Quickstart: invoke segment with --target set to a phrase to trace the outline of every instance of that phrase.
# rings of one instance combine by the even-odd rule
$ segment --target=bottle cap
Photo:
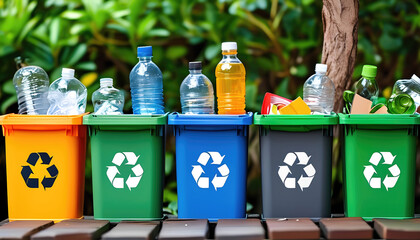
[[[417,75],[413,74],[411,78],[412,79],[418,83],[420,84],[420,79]]]
[[[200,61],[197,61],[193,62],[189,62],[189,70],[202,70],[202,62]]]
[[[223,42],[221,46],[221,49],[222,51],[237,50],[237,43],[235,42]]]
[[[66,68],[62,68],[62,73],[61,75],[62,77],[73,78],[75,74],[75,70],[74,69]]]
[[[152,51],[152,46],[141,46],[143,47],[138,47],[137,50],[137,57],[149,57],[153,56]]]
[[[364,65],[362,69],[362,74],[360,74],[364,77],[371,78],[375,78],[377,73],[377,67],[372,65]]]
[[[315,72],[317,72],[326,73],[327,71],[327,65],[325,64],[316,64],[315,68]]]
[[[111,78],[101,78],[100,81],[100,87],[112,86],[113,84],[113,79]]]

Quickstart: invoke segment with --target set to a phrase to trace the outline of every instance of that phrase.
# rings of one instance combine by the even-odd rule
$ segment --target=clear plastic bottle
[[[413,99],[415,103],[417,108],[420,106],[420,78],[414,74],[413,75],[410,79],[404,79],[396,81],[394,85],[391,98],[392,98],[397,95],[403,94],[404,93],[410,95],[412,99]]]
[[[375,79],[377,72],[377,67],[372,65],[364,65],[362,69],[362,77],[355,83],[353,87],[353,91],[357,94],[365,98],[371,100],[375,104],[379,94],[379,88],[377,84]]]
[[[180,87],[180,95],[182,110],[182,114],[214,114],[214,93],[213,86],[211,82],[202,72],[202,62],[189,62],[189,68],[190,74],[184,79]]]
[[[221,46],[223,58],[216,67],[215,76],[216,74],[216,91],[218,106],[218,114],[245,114],[245,96],[246,92],[245,87],[245,78],[246,72],[243,64],[237,57],[237,42],[223,42]]]
[[[137,51],[137,55],[139,59],[139,63],[134,67],[130,73],[130,82],[133,113],[136,114],[164,114],[163,89],[162,73],[158,67],[152,60],[152,46],[146,46],[144,47],[138,47]]]
[[[100,88],[94,92],[92,96],[92,100],[94,107],[95,114],[100,115],[116,115],[123,114],[124,100],[124,92],[113,87],[113,78],[101,78],[100,81]]]
[[[74,77],[75,69],[63,68],[61,78],[59,78],[52,83],[49,88],[48,99],[50,103],[50,106],[47,113],[49,115],[76,115],[84,113],[86,108],[87,94],[87,89],[79,80]]]
[[[303,87],[303,96],[304,100],[311,110],[312,114],[329,114],[333,111],[335,94],[335,88],[333,83],[331,79],[330,80],[326,74],[327,70],[327,64],[316,64],[315,70],[315,74],[308,78]]]
[[[19,114],[38,115],[43,115],[47,114],[48,106],[49,108],[48,96],[49,78],[46,72],[42,68],[35,66],[27,66],[22,63],[22,59],[19,57],[15,59],[18,69],[13,78],[13,82],[17,94]]]

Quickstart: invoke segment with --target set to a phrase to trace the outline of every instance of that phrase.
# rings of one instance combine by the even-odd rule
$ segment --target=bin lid
[[[329,115],[268,115],[254,114],[254,124],[259,125],[274,125],[289,126],[312,125],[318,125],[316,126],[325,125],[334,125],[338,124],[338,118],[336,113]]]
[[[15,114],[13,113],[11,114],[4,115],[0,117],[0,125],[82,125],[83,119],[84,114],[85,115],[89,113],[85,113],[78,115],[31,115]]]
[[[173,113],[168,116],[168,124],[171,125],[252,125],[252,117],[253,113],[249,112],[249,113],[241,115],[229,115],[207,114],[195,114],[197,115],[187,114]]]
[[[114,125],[112,126],[119,125],[117,126],[126,125],[124,126],[131,125],[166,125],[167,121],[167,114],[157,115],[137,115],[132,114],[114,115],[100,115],[90,114],[83,117],[83,124],[86,125]]]
[[[414,114],[410,115],[406,114],[345,114],[339,113],[339,124],[347,124],[370,125],[412,125],[420,123],[420,118],[418,114]]]

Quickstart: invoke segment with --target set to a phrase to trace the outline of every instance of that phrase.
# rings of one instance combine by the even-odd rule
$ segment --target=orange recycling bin
[[[57,221],[73,218],[81,218],[83,214],[83,205],[85,162],[86,142],[86,126],[82,126],[82,119],[85,114],[72,116],[43,116],[8,114],[0,117],[0,122],[5,137],[7,186],[9,220],[34,220],[45,219]]]

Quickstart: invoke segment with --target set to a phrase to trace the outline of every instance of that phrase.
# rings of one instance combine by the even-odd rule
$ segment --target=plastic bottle
[[[100,115],[116,115],[123,114],[124,100],[124,92],[113,87],[113,78],[101,78],[100,81],[100,88],[94,92],[92,96],[92,100],[94,107],[95,114]]]
[[[156,64],[152,60],[152,46],[137,47],[137,55],[139,59],[139,63],[134,67],[130,73],[130,82],[132,101],[133,114],[164,114],[163,89],[162,73]]]
[[[401,93],[399,94],[393,94],[390,99],[389,99],[387,104],[388,112],[392,114],[413,114],[416,110],[416,105],[412,97],[409,95],[405,93]]]
[[[63,68],[62,71],[61,78],[59,78],[52,83],[49,88],[48,99],[50,103],[50,106],[47,113],[49,115],[76,115],[84,113],[86,108],[87,90],[85,86],[77,79],[74,77],[75,69]]]
[[[420,107],[420,78],[414,74],[411,78],[412,79],[404,79],[396,81],[394,85],[391,98],[395,97],[394,96],[394,95],[398,95],[404,93],[410,95],[411,97],[414,101],[416,105],[416,107]]]
[[[330,80],[326,74],[327,70],[327,64],[316,64],[315,69],[315,74],[308,78],[304,84],[303,89],[303,96],[304,100],[311,110],[312,114],[329,114],[333,111],[335,94],[335,88],[333,83],[331,79]]]
[[[372,65],[364,65],[362,69],[362,77],[354,84],[353,89],[355,93],[365,98],[370,100],[374,103],[375,103],[378,97],[379,91],[379,89],[375,79],[377,72],[377,67]]]
[[[244,66],[237,57],[237,46],[236,42],[223,42],[221,47],[223,58],[216,67],[215,76],[216,74],[216,91],[218,107],[218,114],[245,114],[245,78],[246,72]]]
[[[213,86],[211,82],[202,72],[202,62],[189,62],[189,68],[190,74],[184,79],[180,87],[180,94],[182,110],[182,114],[214,114],[214,93]]]
[[[22,59],[19,57],[15,59],[18,69],[13,78],[13,82],[17,94],[19,114],[38,115],[43,115],[47,114],[48,106],[49,108],[48,96],[49,78],[46,72],[42,68],[35,66],[27,66],[22,63]]]

